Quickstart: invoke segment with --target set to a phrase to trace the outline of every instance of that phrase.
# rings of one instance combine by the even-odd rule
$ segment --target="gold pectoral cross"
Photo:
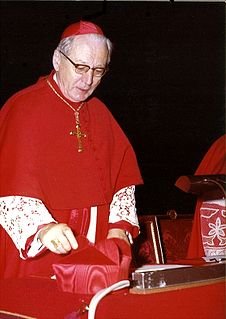
[[[84,137],[86,137],[86,134],[81,132],[80,125],[78,124],[76,124],[76,131],[70,131],[70,135],[75,136],[77,137],[78,143],[78,152],[82,152],[84,149],[83,150],[82,139]]]

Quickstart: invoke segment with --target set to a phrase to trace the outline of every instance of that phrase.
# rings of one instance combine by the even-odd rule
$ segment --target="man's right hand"
[[[68,253],[71,249],[76,249],[78,248],[78,244],[76,239],[70,227],[66,224],[60,223],[58,224],[52,223],[49,224],[43,227],[39,233],[39,239],[45,247],[46,247],[51,251],[57,254],[64,254]]]

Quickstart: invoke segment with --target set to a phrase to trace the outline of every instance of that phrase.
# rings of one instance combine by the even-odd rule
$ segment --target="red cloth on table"
[[[8,100],[1,110],[0,127],[0,142],[1,160],[0,174],[1,178],[0,191],[0,196],[8,196],[13,195],[26,196],[40,199],[58,222],[69,223],[77,234],[81,229],[77,229],[76,220],[80,210],[88,209],[93,206],[98,206],[97,242],[107,237],[108,226],[109,206],[115,193],[124,187],[132,185],[142,184],[142,180],[134,151],[127,138],[107,108],[99,99],[92,97],[86,101],[80,112],[81,130],[86,133],[87,137],[83,139],[84,152],[80,153],[77,150],[77,138],[70,135],[70,131],[75,130],[75,120],[73,112],[53,91],[47,83],[47,77],[58,93],[62,94],[53,79],[53,71],[50,76],[41,78],[37,83],[17,93]],[[50,252],[31,260],[23,261],[18,256],[18,252],[4,230],[0,229],[0,255],[2,265],[7,265],[7,269],[3,266],[7,272],[6,277],[17,276],[40,272],[49,275],[51,271],[51,264],[58,261],[63,256],[57,256]],[[78,103],[69,102],[74,108],[78,108]],[[75,218],[70,218],[76,210]]]
[[[224,174],[226,173],[225,148],[225,140],[226,136],[225,134],[215,141],[207,152],[195,173],[195,175]],[[202,241],[201,231],[200,216],[200,209],[203,203],[203,198],[198,198],[195,211],[191,236],[188,250],[187,259],[197,259],[205,256]]]
[[[163,288],[162,292],[141,295],[132,294],[118,291],[103,298],[98,305],[96,312],[95,319],[148,319],[152,318],[157,319],[225,319],[225,282],[211,284],[204,284],[197,287],[183,288],[177,288],[171,291]],[[31,316],[40,319],[62,319],[71,318],[76,319],[75,314],[84,303],[89,304],[92,297],[91,295],[77,295],[69,293],[64,293],[57,289],[57,284],[54,280],[46,279],[30,278],[25,280],[21,279],[14,280],[10,279],[0,283],[0,309]],[[87,319],[87,312],[81,316],[81,319]]]

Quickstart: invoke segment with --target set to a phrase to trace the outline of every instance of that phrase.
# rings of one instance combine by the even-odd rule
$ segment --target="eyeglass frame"
[[[103,68],[103,67],[97,67],[93,68],[88,65],[84,64],[76,63],[69,58],[63,51],[59,50],[59,51],[75,68],[75,72],[78,74],[82,75],[86,73],[90,70],[93,70],[93,74],[96,78],[97,77],[101,78],[102,77],[108,72],[109,68],[108,66]],[[82,66],[87,67],[87,70],[82,72],[81,73],[77,72],[77,68],[78,66]],[[101,75],[96,75],[95,72],[96,69],[101,69],[101,70],[103,69],[104,71],[105,72]]]

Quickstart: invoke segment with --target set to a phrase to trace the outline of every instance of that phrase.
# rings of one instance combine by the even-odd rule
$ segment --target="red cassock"
[[[225,151],[225,139],[226,135],[224,135],[214,142],[204,157],[194,175],[202,175],[221,174],[225,174],[226,170]],[[203,203],[203,200],[198,198],[195,211],[191,236],[187,257],[190,259],[197,259],[201,258],[205,255],[202,242],[201,230],[200,215],[200,209]]]
[[[53,78],[53,71],[50,76],[41,78],[36,84],[19,92],[9,99],[1,110],[0,129],[0,148],[1,152],[0,183],[0,196],[9,196],[13,195],[26,196],[40,199],[57,221],[69,224],[77,236],[81,230],[76,228],[79,223],[72,220],[71,211],[78,212],[74,214],[79,218],[79,211],[94,206],[98,206],[97,238],[97,242],[105,238],[108,231],[109,206],[115,193],[124,187],[132,185],[143,184],[135,154],[129,141],[107,108],[99,99],[92,97],[86,101],[80,112],[81,130],[87,135],[83,140],[84,152],[78,152],[78,144],[76,136],[70,135],[70,131],[75,130],[75,120],[73,112],[53,91],[47,83],[47,77],[57,93],[61,94]],[[20,276],[42,272],[47,275],[52,271],[51,264],[64,257],[47,252],[37,257],[25,261],[19,258],[17,250],[11,240],[3,229],[0,229],[1,265],[9,272],[4,276]],[[76,110],[79,104],[68,101]]]

